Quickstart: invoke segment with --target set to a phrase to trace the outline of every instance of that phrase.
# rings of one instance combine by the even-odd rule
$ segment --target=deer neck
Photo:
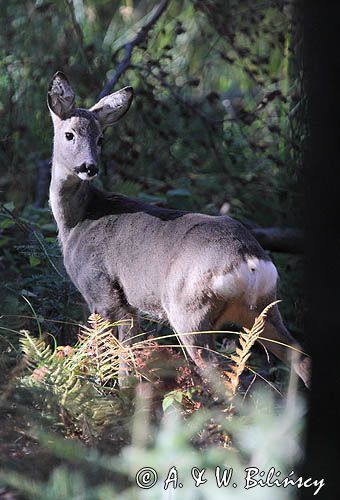
[[[77,177],[69,173],[66,168],[53,162],[50,189],[49,193],[52,212],[58,226],[59,238],[63,246],[68,236],[73,228],[83,220],[84,220],[92,188],[89,181],[83,181]]]

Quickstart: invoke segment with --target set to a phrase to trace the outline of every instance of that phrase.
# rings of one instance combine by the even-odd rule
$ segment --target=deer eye
[[[74,136],[74,134],[69,132],[66,132],[65,135],[66,139],[69,141],[73,140]]]
[[[101,147],[102,147],[104,139],[102,138],[104,137],[99,137],[97,143],[98,146]]]

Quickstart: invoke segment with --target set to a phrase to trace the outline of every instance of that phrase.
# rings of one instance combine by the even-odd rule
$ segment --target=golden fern
[[[89,318],[88,322],[90,326],[88,327],[84,326],[79,336],[79,341],[77,345],[77,355],[74,361],[80,366],[84,367],[89,375],[92,375],[102,385],[117,381],[119,366],[119,359],[123,358],[129,365],[134,365],[134,361],[133,350],[118,340],[114,333],[114,329],[122,325],[133,326],[132,319],[123,320],[113,323],[103,319],[99,314],[92,314]]]
[[[266,316],[271,308],[280,301],[275,301],[265,307],[265,308],[258,317],[256,317],[253,325],[250,330],[243,326],[243,331],[240,332],[239,341],[242,348],[236,347],[236,354],[230,356],[234,364],[230,367],[230,371],[224,371],[225,375],[229,378],[228,388],[233,398],[239,385],[240,377],[246,367],[246,363],[251,355],[251,350],[254,344],[264,331]]]

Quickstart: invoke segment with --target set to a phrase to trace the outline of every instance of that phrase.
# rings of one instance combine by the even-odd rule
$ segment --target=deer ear
[[[132,87],[126,87],[103,98],[99,101],[89,110],[94,113],[100,124],[103,129],[114,124],[122,118],[128,110],[131,104],[133,97],[133,91]]]
[[[74,108],[74,104],[75,96],[74,92],[65,74],[59,71],[53,77],[49,85],[47,100],[48,106],[51,112],[56,115],[62,119],[66,118]]]

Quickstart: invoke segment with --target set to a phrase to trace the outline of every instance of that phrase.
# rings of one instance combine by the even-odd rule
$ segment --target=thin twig
[[[117,54],[123,49],[125,53],[123,58],[118,65],[116,70],[114,74],[104,87],[99,96],[100,99],[107,95],[114,87],[124,72],[129,68],[134,48],[142,43],[146,38],[148,33],[161,16],[168,6],[170,0],[162,0],[155,11],[154,15],[150,18],[148,22],[144,25],[142,27],[134,38],[130,41],[118,48],[113,57],[113,60]]]
[[[84,45],[84,41],[83,32],[81,27],[76,18],[74,7],[72,0],[66,0],[66,4],[69,9],[70,14],[73,27],[79,42],[79,50],[83,59],[84,62],[87,67],[88,71],[90,67],[89,61],[87,57]]]

